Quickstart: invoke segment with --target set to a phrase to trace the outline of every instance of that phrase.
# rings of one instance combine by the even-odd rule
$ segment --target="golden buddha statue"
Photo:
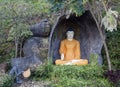
[[[86,59],[79,59],[81,58],[80,45],[79,41],[78,41],[73,38],[74,36],[74,32],[72,28],[68,28],[67,33],[66,31],[67,38],[68,39],[66,39],[62,41],[61,40],[60,48],[59,53],[60,51],[61,59],[57,59],[55,62],[56,65],[87,65],[88,64],[88,60]]]

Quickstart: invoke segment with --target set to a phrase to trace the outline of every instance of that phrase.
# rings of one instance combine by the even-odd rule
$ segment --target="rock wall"
[[[64,16],[60,17],[57,24],[56,25],[52,30],[53,31],[51,36],[50,51],[51,51],[50,53],[53,58],[53,62],[54,61],[59,58],[60,58],[59,52],[58,52],[60,44],[60,41],[64,39],[65,39],[66,35],[65,34],[66,29],[70,27],[72,27],[74,29],[75,33],[75,39],[76,39],[80,42],[81,48],[80,46],[81,54],[81,58],[84,59],[88,59],[90,63],[90,55],[93,54],[97,54],[98,56],[98,64],[102,65],[102,59],[101,52],[103,45],[102,40],[100,36],[99,32],[96,26],[96,24],[93,18],[92,17],[91,13],[88,11],[87,11],[81,16],[77,17],[73,14],[74,15],[71,15],[69,19],[65,19],[67,18]],[[103,33],[104,35],[104,32]]]
[[[47,56],[48,42],[48,38],[47,39],[46,36],[49,37],[48,36],[50,32],[50,26],[47,21],[48,20],[43,20],[45,21],[42,21],[39,23],[35,25],[31,26],[30,30],[32,31],[33,35],[33,36],[26,40],[24,44],[23,49],[24,57],[20,58],[21,57],[16,58],[12,58],[11,62],[12,68],[10,71],[10,75],[14,75],[15,73],[16,78],[16,82],[19,83],[20,83],[24,82],[22,76],[23,78],[22,74],[24,71],[30,68],[30,71],[32,67],[36,68],[35,67],[44,63],[45,57],[47,60]]]

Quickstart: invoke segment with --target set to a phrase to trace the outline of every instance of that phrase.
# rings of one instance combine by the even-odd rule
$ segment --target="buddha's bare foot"
[[[74,65],[70,62],[66,63],[63,65]]]
[[[74,63],[82,61],[83,60],[72,60],[72,63]]]

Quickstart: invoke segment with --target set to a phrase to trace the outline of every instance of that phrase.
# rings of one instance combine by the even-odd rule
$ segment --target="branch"
[[[96,23],[98,30],[100,34],[101,38],[102,39],[105,50],[106,55],[108,63],[108,68],[110,72],[111,70],[111,64],[108,50],[107,45],[105,41],[105,39],[103,35],[102,30],[101,31],[102,27],[98,24],[100,23],[98,22],[96,17],[95,16],[95,15],[92,10],[91,7],[92,7],[88,1],[89,8],[92,15]]]

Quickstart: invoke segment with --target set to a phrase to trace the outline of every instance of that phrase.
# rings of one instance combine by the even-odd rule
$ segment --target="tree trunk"
[[[105,50],[106,55],[108,64],[108,68],[110,72],[111,70],[111,64],[109,54],[107,45],[104,37],[102,31],[102,26],[98,25],[100,24],[97,20],[97,19],[94,14],[91,8],[90,9],[90,11],[95,21],[100,34],[101,38],[102,39]],[[89,7],[91,7],[90,5],[89,3]]]
[[[17,55],[18,51],[18,40],[15,36],[15,58],[16,58],[18,54]]]
[[[22,42],[20,42],[20,59],[22,55]]]

